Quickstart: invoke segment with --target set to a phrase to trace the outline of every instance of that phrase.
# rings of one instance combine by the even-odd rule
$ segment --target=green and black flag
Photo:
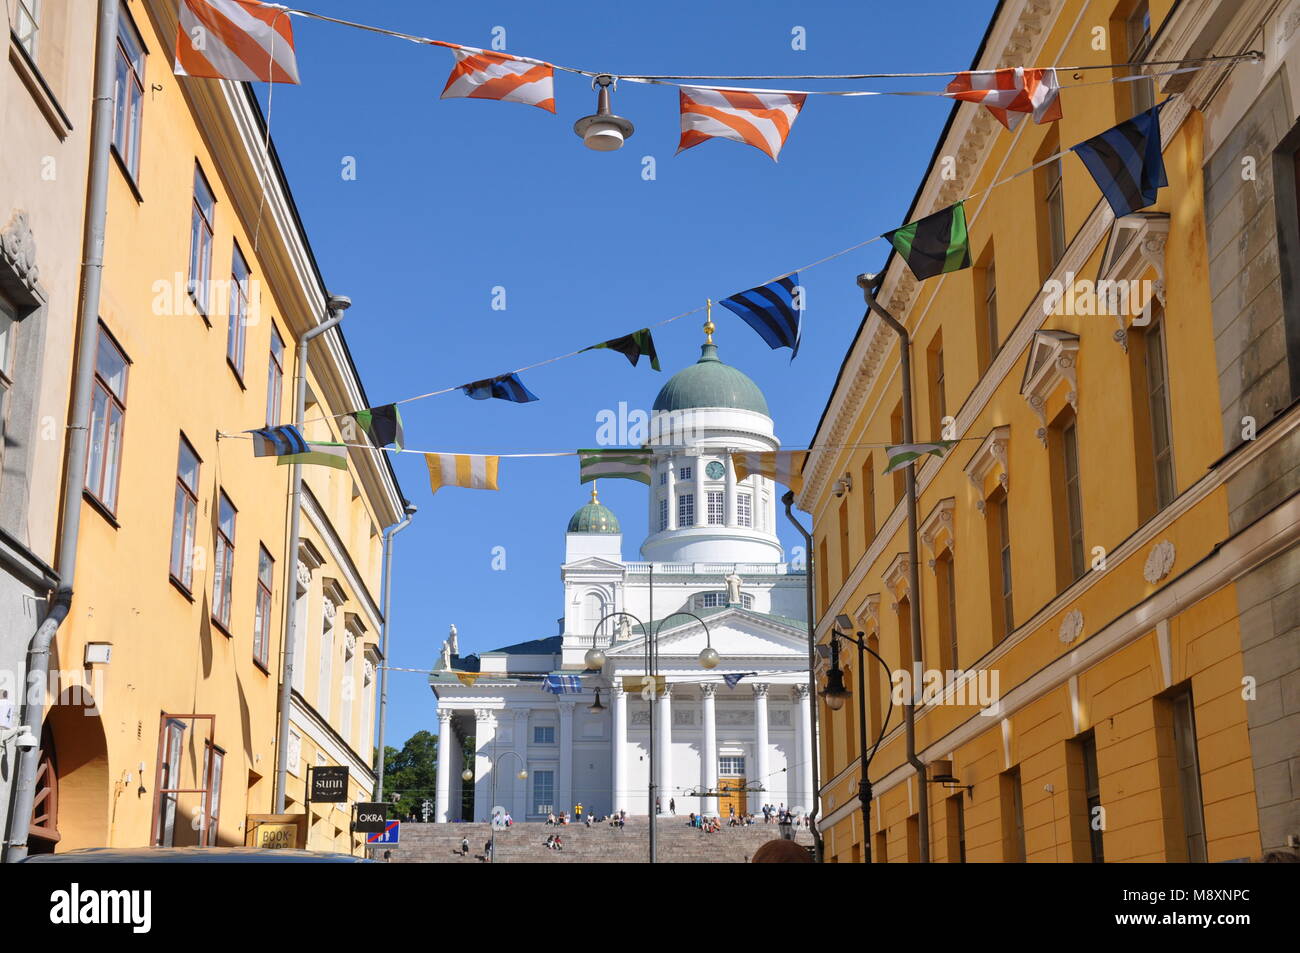
[[[923,280],[930,277],[971,267],[971,261],[964,203],[959,203],[885,234],[887,238],[902,257],[917,279]]]
[[[645,354],[649,359],[652,370],[661,371],[661,369],[650,330],[643,328],[633,333],[582,349],[582,351],[605,348],[614,350],[625,355],[633,366],[637,365],[641,355]]]
[[[391,444],[399,451],[402,447],[404,434],[401,416],[396,404],[390,404],[354,412],[350,415],[361,429],[369,435],[376,447],[383,447]]]

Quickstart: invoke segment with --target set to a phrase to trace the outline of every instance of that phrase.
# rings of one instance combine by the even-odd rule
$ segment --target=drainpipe
[[[50,647],[71,606],[88,444],[88,422],[97,347],[99,308],[106,226],[117,26],[119,0],[99,0],[96,34],[96,59],[90,133],[90,148],[79,311],[68,441],[64,464],[62,510],[56,570],[60,581],[46,615],[28,645],[28,680],[41,688],[26,704],[24,726],[39,740],[45,714],[45,687],[48,680]],[[35,793],[35,783],[40,751],[38,746],[22,750],[11,806],[6,862],[21,861],[27,854],[27,837]]]
[[[916,492],[916,461],[911,461],[905,472],[905,489],[908,532],[909,567],[908,572],[911,648],[913,658],[912,697],[903,706],[907,760],[917,771],[919,790],[920,863],[928,863],[930,859],[930,839],[927,767],[917,754],[915,738],[915,704],[921,693],[922,658],[921,599],[918,577],[918,522]],[[857,281],[863,291],[869,312],[874,311],[900,338],[903,444],[914,443],[912,384],[909,333],[899,321],[876,301],[875,295],[883,281],[884,274],[859,275]]]
[[[377,749],[374,760],[374,769],[376,776],[376,792],[374,798],[375,802],[382,802],[384,795],[385,735],[387,699],[388,641],[390,624],[392,552],[394,536],[409,525],[418,509],[414,504],[407,503],[405,507],[405,519],[389,529],[385,536],[383,580],[381,639],[380,649],[382,660],[380,675],[380,690]]]
[[[820,797],[817,692],[816,687],[816,650],[814,600],[814,551],[812,535],[793,515],[794,492],[788,491],[781,497],[788,520],[792,523],[805,540],[806,554],[806,611],[808,631],[808,686],[810,694],[810,744],[812,751],[812,775],[813,785],[810,828],[814,842],[814,859],[817,864],[823,862],[823,840],[819,829]]]
[[[300,535],[302,476],[300,462],[292,465],[289,547],[286,569],[286,633],[282,652],[283,662],[279,698],[276,781],[275,786],[274,813],[285,814],[289,729],[294,663],[294,647],[297,595],[296,569]],[[351,305],[350,299],[343,296],[330,296],[326,302],[329,318],[303,333],[298,344],[298,375],[295,399],[294,422],[300,433],[304,426],[309,346],[311,340],[321,335],[341,322],[345,312]]]

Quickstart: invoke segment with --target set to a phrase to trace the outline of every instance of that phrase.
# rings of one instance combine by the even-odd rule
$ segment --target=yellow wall
[[[258,193],[252,189],[247,159],[231,132],[229,112],[200,119],[196,104],[212,105],[216,81],[178,79],[171,72],[174,25],[155,18],[167,4],[124,2],[148,48],[138,177],[133,185],[120,162],[111,169],[101,317],[130,360],[119,498],[113,514],[87,500],[83,505],[73,610],[58,637],[54,668],[79,670],[85,642],[112,642],[112,661],[92,674],[103,679],[96,718],[55,710],[61,788],[60,849],[100,845],[141,846],[149,844],[161,713],[215,714],[215,745],[225,750],[219,841],[242,845],[244,814],[272,811],[279,662],[284,630],[285,585],[298,564],[287,543],[290,468],[253,456],[250,440],[216,436],[264,425],[271,326],[287,343],[280,420],[291,421],[295,341],[316,307],[292,281],[283,280],[287,238],[265,212],[254,252]],[[380,573],[379,528],[394,521],[395,483],[370,461],[363,480],[355,457],[349,472],[304,466],[305,484],[320,502],[330,533],[303,516],[303,533],[326,558],[309,591],[305,698],[315,700],[320,655],[311,620],[318,617],[321,577],[337,578],[350,597],[338,614],[331,726],[350,745],[355,793],[366,794],[373,779],[362,769],[371,760],[371,707],[361,690],[363,660],[377,638],[379,622],[373,604]],[[248,322],[244,379],[228,364],[225,302],[215,302],[210,322],[194,313],[175,313],[172,302],[185,296],[195,160],[216,195],[212,277],[229,279],[233,242],[244,252],[260,299],[257,320]],[[179,437],[183,433],[202,459],[193,593],[168,580]],[[224,491],[237,509],[231,624],[225,632],[211,619],[217,491]],[[340,381],[356,381],[318,338],[308,378],[320,415],[355,409],[340,393]],[[259,543],[275,557],[269,671],[252,660]],[[365,630],[351,664],[357,683],[351,724],[340,725],[345,611],[360,613]],[[188,746],[182,783],[194,788],[201,772],[197,747]],[[355,569],[355,584],[331,548],[330,535]],[[196,796],[181,797],[181,811],[187,821]],[[303,764],[315,764],[316,748],[304,743]],[[331,835],[321,844],[347,847]],[[377,472],[386,492],[373,492]]]
[[[1114,339],[1114,317],[1051,314],[1041,326],[1079,335],[1077,415],[1085,558],[1098,546],[1108,553],[1106,567],[1074,583],[1058,578],[1051,454],[1035,436],[1041,422],[1020,391],[1029,349],[1021,338],[1010,365],[980,373],[981,272],[974,268],[921,282],[909,308],[898,314],[911,331],[917,441],[934,440],[926,350],[942,334],[948,414],[983,400],[948,459],[922,461],[921,521],[944,499],[954,499],[951,547],[955,566],[959,668],[998,672],[1002,697],[1205,557],[1228,535],[1226,489],[1219,485],[1143,519],[1134,417],[1144,411],[1130,381],[1130,357]],[[1058,685],[1003,719],[995,717],[970,738],[930,757],[952,758],[964,794],[967,860],[1008,860],[999,774],[1019,767],[1029,861],[1069,861],[1088,857],[1087,827],[1079,828],[1077,779],[1066,776],[1072,738],[1096,730],[1107,860],[1175,859],[1181,849],[1167,815],[1177,798],[1156,696],[1189,681],[1193,692],[1209,860],[1248,857],[1259,850],[1234,595],[1230,586],[1167,619],[1172,677],[1165,676],[1154,630],[1095,662],[1077,676],[1077,707],[1067,685]],[[1177,492],[1186,494],[1223,452],[1205,250],[1200,116],[1192,112],[1164,148],[1169,183],[1149,210],[1170,215],[1165,267],[1167,369]],[[826,472],[859,474],[870,452],[875,478],[875,538],[866,539],[863,493],[847,494],[848,562],[840,558],[841,504],[825,482],[802,501],[814,513],[816,552],[827,559],[819,636],[824,642],[836,612],[856,613],[872,594],[880,595],[878,617],[858,616],[857,627],[879,636],[881,653],[893,670],[900,666],[900,624],[892,607],[907,584],[905,574],[891,592],[884,571],[907,546],[906,523],[885,527],[896,503],[881,444],[891,442],[890,416],[901,396],[897,346],[894,340],[847,431]],[[967,202],[973,259],[995,252],[1000,343],[1006,349],[1018,322],[1038,322],[1037,301],[1048,273],[1039,269],[1038,198],[1032,173]],[[995,124],[990,155],[959,194],[970,193],[1129,117],[1128,103],[1107,85],[1063,91],[1064,119],[1043,127],[1026,120],[1013,135]],[[856,694],[840,712],[820,708],[823,791],[827,858],[849,863],[863,847],[857,800]],[[916,856],[916,832],[907,832],[920,795],[905,761],[899,709],[895,709],[889,737],[870,768],[878,796],[873,808],[873,832],[883,830],[889,862]],[[988,522],[976,506],[1007,476],[1015,631],[1004,643],[994,628]],[[1052,62],[1108,62],[1112,54],[1093,50],[1085,27],[1070,32],[1082,3],[1075,0],[1052,23],[1040,59]],[[1067,242],[1076,240],[1099,203],[1099,191],[1077,157],[1063,158]],[[939,605],[932,550],[921,543],[919,573],[925,665],[939,667]],[[935,745],[976,715],[974,707],[932,704],[918,709],[917,748]],[[986,433],[1009,424],[1008,466],[995,465],[979,488],[963,472]],[[947,859],[947,798],[959,792],[929,786],[932,860]],[[1172,541],[1177,555],[1171,576],[1153,585],[1143,577],[1144,562],[1157,540]],[[1104,230],[1076,277],[1096,279],[1107,241]],[[1071,611],[1082,612],[1083,630],[1067,650],[1059,627]],[[1047,394],[1048,421],[1068,407],[1064,381]],[[1120,546],[1144,528],[1151,538],[1129,552]],[[1155,29],[1170,4],[1152,3]],[[817,438],[823,444],[834,422],[829,416]],[[972,396],[983,377],[992,393]],[[890,276],[904,267],[895,257]]]

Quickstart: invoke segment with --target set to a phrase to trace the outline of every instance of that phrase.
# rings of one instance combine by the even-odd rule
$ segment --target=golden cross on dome
[[[706,344],[713,344],[712,336],[715,330],[715,326],[711,318],[711,308],[712,304],[711,299],[706,299],[706,321],[703,327],[706,337]]]

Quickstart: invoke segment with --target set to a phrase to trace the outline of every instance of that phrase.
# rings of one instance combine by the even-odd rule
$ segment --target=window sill
[[[228,638],[233,638],[231,631],[220,620],[213,616],[210,620],[213,625],[217,629]]]
[[[89,489],[83,488],[83,501],[90,504],[114,529],[120,529],[120,524],[112,511]]]
[[[37,65],[21,45],[16,35],[10,31],[9,60],[31,95],[59,141],[65,141],[73,128],[72,123],[55,96]]]
[[[173,575],[169,573],[169,581],[174,588],[186,599],[192,604],[195,600],[192,591]]]
[[[262,673],[268,677],[270,676],[270,671],[268,665],[255,658],[253,660],[255,668],[262,672]]]
[[[247,389],[241,374],[239,370],[229,356],[227,356],[227,364],[230,370],[241,390],[246,391]]]
[[[208,329],[212,329],[212,323],[208,315],[204,310],[198,298],[192,289],[187,289],[188,296],[195,308],[196,313],[200,316]]]
[[[139,188],[131,171],[115,145],[110,145],[110,151],[115,160],[118,167],[135,198],[138,204],[143,204],[144,200]]]

